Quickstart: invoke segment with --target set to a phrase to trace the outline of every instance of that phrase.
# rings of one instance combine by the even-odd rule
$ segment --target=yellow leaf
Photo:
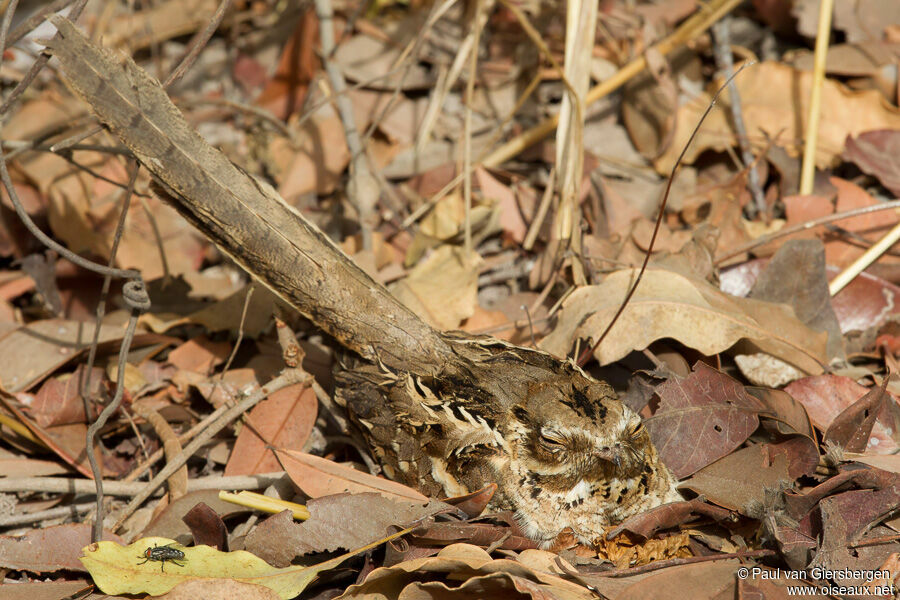
[[[245,551],[223,552],[209,546],[182,547],[173,540],[159,537],[142,538],[127,546],[105,541],[85,547],[80,559],[99,589],[109,595],[146,593],[155,596],[165,594],[182,582],[201,579],[229,579],[267,587],[283,598],[292,598],[300,594],[311,581],[322,571],[334,568],[351,556],[377,546],[384,542],[408,533],[412,529],[406,529],[371,544],[330,560],[311,566],[273,567],[255,555]],[[144,561],[146,549],[168,545],[184,554],[183,558],[176,559],[178,565],[169,560],[163,562],[156,560]]]

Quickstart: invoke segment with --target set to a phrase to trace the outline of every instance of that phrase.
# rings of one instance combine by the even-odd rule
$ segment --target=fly
[[[174,543],[159,547],[156,543],[153,548],[149,547],[142,554],[137,557],[145,560],[136,564],[140,565],[150,561],[159,561],[161,564],[161,572],[164,572],[164,565],[166,561],[171,562],[180,567],[184,567],[184,565],[176,561],[186,561],[185,554],[181,551],[171,547]]]

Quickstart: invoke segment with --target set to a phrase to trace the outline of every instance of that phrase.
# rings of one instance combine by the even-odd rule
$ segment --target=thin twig
[[[829,291],[831,296],[834,296],[864,270],[874,262],[900,239],[900,223],[898,223],[883,237],[868,249],[850,265],[835,277],[829,284]]]
[[[812,194],[813,189],[820,117],[821,113],[821,99],[825,76],[826,60],[829,41],[834,0],[820,0],[819,5],[819,14],[814,55],[814,62],[809,101],[808,114],[800,181],[799,194],[804,195]]]
[[[0,106],[0,116],[5,115],[9,109],[18,98],[30,85],[43,68],[49,62],[50,56],[48,52],[42,52],[26,74],[17,84],[5,101]],[[78,19],[88,0],[77,0],[77,2],[72,8],[67,17],[70,21],[74,22]],[[8,6],[4,18],[5,21],[8,17],[10,21],[15,10],[18,4],[18,0],[12,0]],[[6,39],[9,25],[7,24],[0,38],[0,48],[6,48]],[[53,36],[56,40],[58,33]]]
[[[380,193],[380,188],[377,180],[371,172],[366,151],[359,133],[351,101],[345,93],[347,86],[343,74],[334,62],[332,56],[335,49],[333,11],[330,0],[315,0],[315,8],[318,19],[322,53],[321,58],[332,89],[335,94],[335,104],[344,130],[347,146],[351,154],[350,177],[347,189],[349,198],[358,211],[362,238],[362,245],[365,250],[372,250],[372,230],[375,225],[376,213],[375,209]]]
[[[92,414],[90,407],[90,397],[89,388],[92,371],[96,356],[102,322],[105,315],[107,299],[112,279],[111,275],[106,274],[103,281],[96,311],[94,336],[90,347],[86,366],[83,372],[84,376],[80,388],[86,415]],[[124,228],[126,217],[128,212],[133,191],[140,167],[135,161],[131,161],[131,173],[122,203],[121,211],[112,242],[107,267],[112,268],[115,263],[115,259]]]
[[[140,494],[136,495],[132,500],[123,510],[113,530],[117,530],[128,517],[157,489],[210,439],[240,416],[271,394],[290,385],[308,381],[309,376],[292,369],[284,371],[278,376],[249,397],[225,411],[220,418],[206,429],[187,445],[181,455],[169,461],[151,481],[146,484]]]
[[[728,85],[731,112],[733,124],[741,152],[741,158],[744,168],[748,169],[748,186],[752,196],[756,214],[766,215],[766,203],[764,194],[761,188],[758,170],[751,149],[742,112],[742,101],[738,91],[736,83],[732,80]],[[725,17],[711,28],[715,42],[714,47],[714,54],[718,69],[726,79],[731,78],[734,68],[733,54],[731,49],[729,25],[730,17]]]
[[[125,387],[125,376],[127,357],[140,315],[149,308],[149,299],[143,286],[143,282],[138,280],[126,282],[125,287],[130,288],[130,292],[136,295],[143,295],[142,302],[132,307],[131,316],[121,343],[118,362],[118,370],[116,386],[116,391],[113,398],[96,419],[88,428],[86,438],[86,452],[96,486],[97,497],[96,502],[97,506],[92,531],[92,543],[102,540],[104,513],[102,472],[96,458],[94,448],[94,440],[97,434],[120,404],[124,395]]]
[[[29,477],[25,478],[0,478],[0,492],[22,492],[90,495],[96,495],[96,489],[93,481],[82,478],[50,477]],[[257,489],[266,487],[284,476],[284,471],[270,473],[233,476],[216,476],[192,478],[188,482],[187,487],[188,491],[215,489]],[[146,489],[146,482],[134,482],[105,480],[103,483],[105,495],[128,497],[135,497]]]
[[[780,238],[811,229],[815,227],[857,216],[892,209],[900,209],[900,200],[895,200],[873,205],[860,207],[810,220],[799,224],[784,228],[776,232],[762,236],[731,250],[724,254],[715,258],[714,265],[719,265],[730,259]]]
[[[74,0],[55,0],[41,7],[33,14],[15,28],[9,35],[6,43],[3,49],[8,49],[41,24],[45,20],[48,15],[58,12],[70,4]]]
[[[464,175],[463,184],[464,208],[464,248],[467,258],[472,251],[471,214],[472,200],[472,107],[474,100],[475,81],[477,77],[477,69],[478,55],[483,24],[482,13],[485,9],[484,0],[476,0],[473,6],[472,17],[475,29],[470,33],[472,40],[469,50],[469,75],[466,83],[463,146],[463,171]]]
[[[163,84],[163,87],[167,89],[183,77],[187,70],[191,67],[214,33],[218,28],[233,0],[222,0],[208,23],[204,29],[197,32],[189,42],[182,59],[178,61],[177,65],[170,73]]]
[[[0,527],[9,527],[26,525],[52,519],[66,518],[77,519],[82,515],[89,512],[94,505],[91,501],[87,503],[72,504],[36,512],[10,515],[0,517]]]
[[[252,296],[255,290],[255,285],[252,284],[247,286],[245,297],[238,329],[238,335],[234,346],[220,374],[219,383],[224,382],[225,375],[230,369],[242,342],[244,335],[244,326],[248,310]]]
[[[178,436],[178,441],[183,444],[188,442],[214,422],[230,407],[226,404],[223,404],[186,432]],[[157,462],[164,457],[164,451],[161,447],[152,454],[123,479],[123,481],[133,481],[141,476]]]

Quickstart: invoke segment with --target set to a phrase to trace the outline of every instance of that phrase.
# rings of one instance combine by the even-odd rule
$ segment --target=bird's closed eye
[[[639,422],[628,429],[628,436],[631,440],[641,436],[645,430],[643,423]]]
[[[543,428],[540,433],[540,443],[548,450],[552,452],[558,451],[565,448],[565,440],[555,432],[544,429]]]

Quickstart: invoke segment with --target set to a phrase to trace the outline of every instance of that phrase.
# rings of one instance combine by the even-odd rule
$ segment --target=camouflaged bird
[[[430,496],[466,494],[494,481],[499,487],[491,506],[514,510],[525,534],[546,546],[568,526],[581,542],[590,543],[607,527],[643,510],[682,499],[675,489],[675,479],[661,461],[639,417],[619,400],[610,386],[590,377],[570,361],[562,362],[545,353],[514,346],[492,338],[445,334],[464,359],[447,364],[442,372],[429,375],[398,371],[357,361],[338,373],[336,396],[348,408],[389,477],[418,488]]]
[[[592,379],[571,362],[492,339],[435,331],[356,265],[332,241],[266,185],[239,168],[197,134],[171,102],[161,84],[124,55],[97,46],[64,17],[50,17],[58,32],[46,45],[57,59],[71,86],[153,175],[153,190],[236,262],[354,354],[336,378],[336,397],[345,404],[389,476],[415,486],[430,495],[456,495],[476,490],[493,481],[499,485],[493,507],[514,509],[527,535],[546,544],[569,526],[581,541],[589,542],[602,534],[604,527],[659,504],[680,499],[672,475],[662,463],[638,417],[619,401],[609,385]]]

